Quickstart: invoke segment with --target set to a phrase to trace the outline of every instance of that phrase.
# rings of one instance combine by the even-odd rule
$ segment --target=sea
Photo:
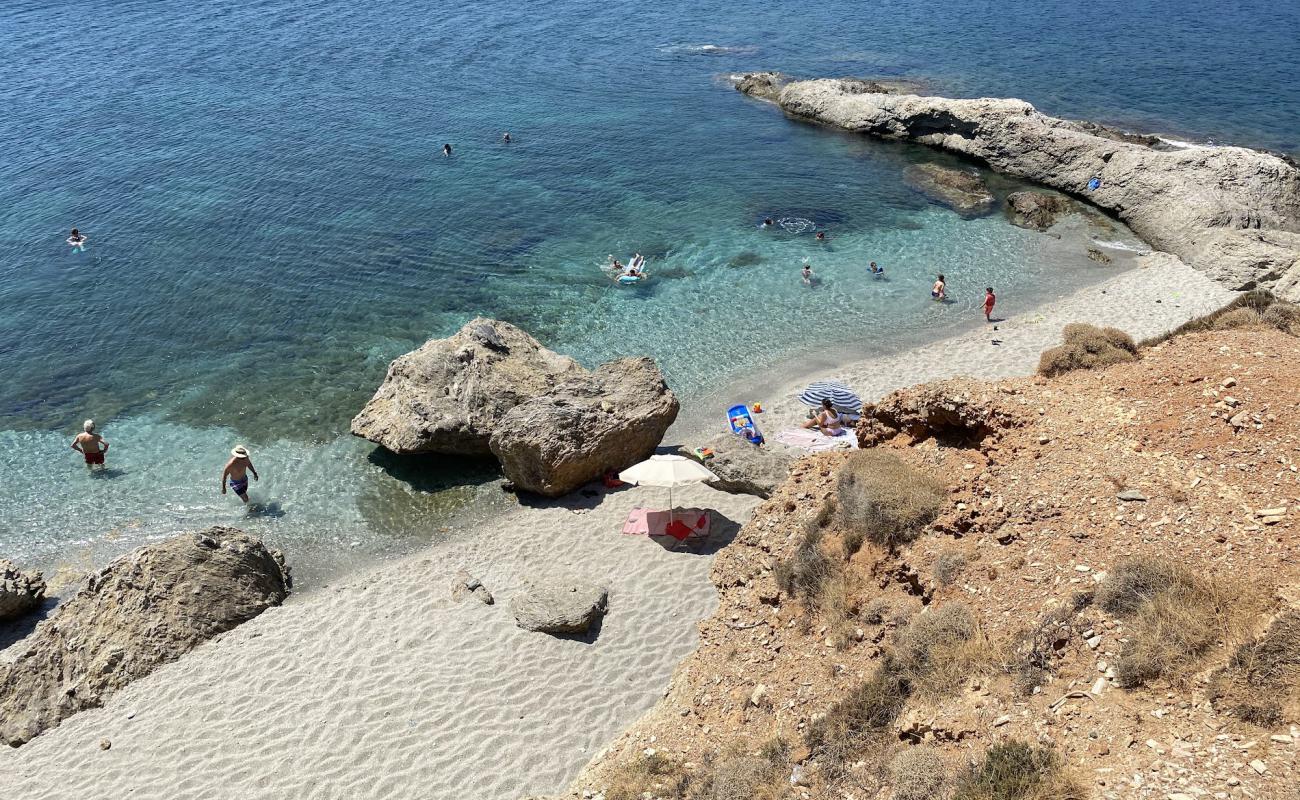
[[[588,366],[625,355],[653,355],[687,406],[737,381],[784,374],[795,364],[876,355],[951,335],[978,324],[983,286],[997,286],[1002,311],[1017,314],[1119,270],[1089,260],[1077,237],[1058,238],[1010,226],[1000,213],[967,220],[921,196],[902,180],[908,166],[945,156],[795,122],[730,88],[730,74],[768,68],[799,76],[857,76],[916,81],[937,94],[1022,97],[1050,114],[1101,121],[1191,144],[1233,143],[1300,155],[1300,3],[1190,0],[1046,0],[1024,5],[969,0],[734,4],[714,2],[419,3],[408,0],[253,0],[241,3],[10,0],[0,9],[0,555],[54,574],[78,575],[139,544],[208,524],[244,527],[284,550],[304,586],[459,533],[466,508],[503,506],[494,464],[447,458],[397,459],[348,434],[348,423],[381,381],[389,360],[480,315],[511,321]],[[260,473],[248,507],[220,491],[219,473],[234,444],[246,444]],[[107,471],[90,474],[68,445],[89,417],[111,444]],[[600,265],[642,253],[652,278],[637,286],[615,286]],[[928,286],[945,272],[954,303],[930,303]],[[84,253],[64,242],[73,226],[88,236]],[[1096,239],[1141,248],[1120,228]],[[883,281],[866,273],[870,260],[887,268]],[[802,264],[813,266],[815,285],[800,281]],[[999,196],[1016,185],[989,175]]]

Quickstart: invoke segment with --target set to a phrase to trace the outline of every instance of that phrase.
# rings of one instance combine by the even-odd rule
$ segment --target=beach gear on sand
[[[653,455],[647,460],[639,463],[619,473],[619,480],[639,486],[663,487],[669,489],[669,527],[673,525],[673,512],[672,491],[674,487],[707,481],[719,480],[716,475],[699,463],[681,455]],[[681,542],[685,537],[679,537],[670,533]]]
[[[856,436],[849,431],[836,436],[828,436],[816,430],[797,428],[782,431],[775,436],[775,441],[808,452],[816,453],[829,450],[850,449],[858,449]]]
[[[638,535],[654,537],[663,536],[670,536],[680,542],[690,538],[702,538],[708,536],[711,526],[711,515],[707,510],[695,509],[683,509],[675,513],[667,511],[654,511],[643,508],[636,508],[631,511],[622,528],[622,533],[626,535]]]
[[[799,401],[804,405],[816,408],[821,406],[824,399],[830,399],[834,407],[838,411],[846,413],[857,413],[861,410],[862,402],[858,395],[841,383],[830,381],[819,381],[809,385],[799,397]]]
[[[1100,177],[1094,177],[1088,182],[1087,187],[1090,191],[1094,191],[1101,187],[1101,181]]]
[[[729,424],[733,433],[744,436],[750,442],[757,445],[763,443],[763,437],[747,406],[742,404],[731,407],[728,411]]]

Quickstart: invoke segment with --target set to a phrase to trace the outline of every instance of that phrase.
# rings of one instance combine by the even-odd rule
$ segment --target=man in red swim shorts
[[[83,432],[77,435],[71,445],[72,449],[82,453],[88,468],[93,468],[97,466],[103,469],[105,465],[105,456],[110,444],[101,436],[95,432],[95,423],[91,420],[86,420],[83,424]]]

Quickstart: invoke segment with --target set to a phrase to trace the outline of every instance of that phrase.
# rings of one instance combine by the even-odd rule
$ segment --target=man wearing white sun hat
[[[248,479],[247,474],[251,472],[254,480],[260,480],[258,474],[251,461],[249,453],[246,447],[238,444],[231,452],[232,457],[226,464],[221,477],[221,491],[223,495],[227,493],[227,478],[229,482],[229,487],[246,504],[249,500],[247,492],[248,486]]]

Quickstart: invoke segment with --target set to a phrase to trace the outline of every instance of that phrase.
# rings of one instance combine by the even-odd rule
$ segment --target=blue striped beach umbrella
[[[836,410],[845,413],[858,413],[862,406],[862,401],[852,390],[840,383],[828,381],[820,381],[810,385],[799,397],[800,402],[810,407],[820,407],[824,399],[829,398]]]

